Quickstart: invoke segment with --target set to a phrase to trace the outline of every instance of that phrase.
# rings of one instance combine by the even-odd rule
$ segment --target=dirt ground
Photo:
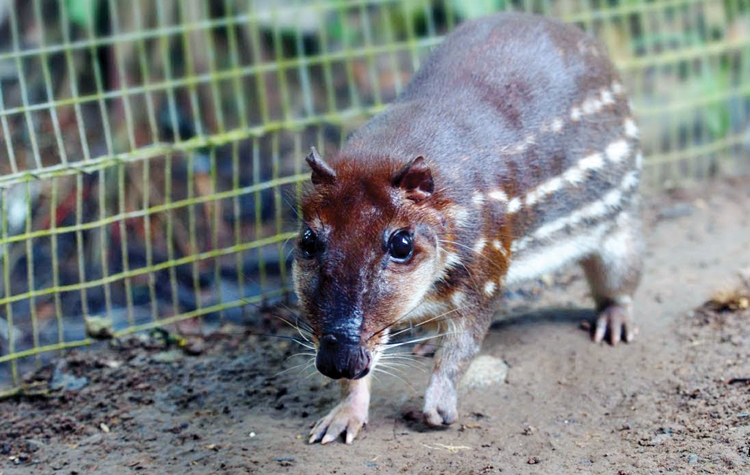
[[[0,474],[109,474],[138,472],[173,474],[243,473],[366,474],[420,473],[439,474],[557,474],[750,473],[750,312],[740,294],[728,296],[735,306],[724,310],[702,305],[716,292],[739,286],[741,272],[750,273],[750,181],[719,181],[691,191],[676,191],[646,199],[648,253],[646,274],[635,303],[641,331],[635,343],[615,347],[592,344],[583,323],[594,317],[580,271],[567,272],[513,293],[483,345],[483,353],[506,361],[510,369],[505,383],[461,392],[459,423],[442,430],[430,430],[407,416],[420,407],[429,372],[408,369],[402,380],[381,376],[374,386],[369,425],[353,444],[308,445],[305,437],[311,424],[335,405],[338,388],[310,370],[278,372],[299,363],[299,358],[284,359],[303,350],[294,343],[230,328],[206,341],[199,357],[166,347],[156,336],[135,338],[91,350],[70,353],[65,360],[38,372],[32,379],[68,387],[50,394],[6,400],[0,403]],[[277,326],[269,316],[265,327]]]

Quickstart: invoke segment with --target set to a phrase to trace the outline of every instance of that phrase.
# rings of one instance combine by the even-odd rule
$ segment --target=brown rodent
[[[641,162],[637,129],[622,85],[602,46],[577,28],[538,16],[507,13],[463,23],[434,50],[397,101],[360,128],[327,164],[314,150],[308,158],[314,186],[302,202],[303,223],[294,260],[294,284],[303,312],[313,329],[318,371],[341,382],[343,400],[311,430],[310,442],[330,442],[343,433],[349,444],[369,418],[370,374],[385,350],[392,326],[450,315],[450,329],[442,338],[424,400],[424,421],[433,427],[457,420],[457,384],[482,343],[505,285],[532,279],[572,261],[582,264],[599,312],[593,339],[598,343],[608,335],[610,342],[631,341],[636,331],[632,318],[631,299],[640,279],[642,244],[637,192]]]

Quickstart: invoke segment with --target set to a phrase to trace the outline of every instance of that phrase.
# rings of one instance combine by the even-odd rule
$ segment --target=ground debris
[[[746,282],[741,285],[733,288],[723,289],[715,291],[711,298],[704,304],[704,308],[717,312],[733,312],[750,308],[750,283]]]

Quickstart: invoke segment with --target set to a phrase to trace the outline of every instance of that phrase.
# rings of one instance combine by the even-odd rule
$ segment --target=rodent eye
[[[413,240],[411,234],[405,230],[394,233],[389,242],[388,247],[390,255],[396,260],[404,262],[413,254]]]
[[[299,246],[304,256],[309,259],[315,256],[320,248],[320,243],[316,234],[312,230],[308,228],[304,232],[300,240]]]

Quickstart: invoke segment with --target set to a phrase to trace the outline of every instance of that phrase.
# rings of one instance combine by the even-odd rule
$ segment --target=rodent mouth
[[[368,374],[369,374],[370,370],[369,364],[368,366],[363,369],[360,373],[352,378],[350,379],[355,380],[362,378]]]
[[[359,379],[367,375],[370,371],[373,361],[370,351],[364,347],[357,344],[340,343],[343,339],[330,334],[321,339],[321,343],[316,356],[316,367],[320,373],[333,379],[348,379],[352,380]]]

